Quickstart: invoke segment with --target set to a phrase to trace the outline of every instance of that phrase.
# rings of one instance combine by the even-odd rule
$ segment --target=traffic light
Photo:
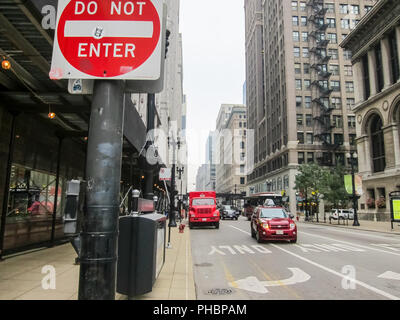
[[[166,36],[165,51],[165,60],[167,57],[168,47],[170,43],[169,42],[169,37],[171,33],[167,28],[166,32]]]

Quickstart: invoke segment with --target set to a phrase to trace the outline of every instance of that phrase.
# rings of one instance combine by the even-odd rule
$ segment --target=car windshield
[[[192,206],[210,206],[215,205],[215,200],[212,198],[202,198],[200,199],[193,199]]]
[[[224,205],[224,209],[227,210],[231,210],[232,209],[231,206],[228,205]]]
[[[261,209],[260,218],[267,218],[271,219],[278,218],[288,218],[288,216],[286,212],[282,209],[274,208],[276,209],[263,208]]]

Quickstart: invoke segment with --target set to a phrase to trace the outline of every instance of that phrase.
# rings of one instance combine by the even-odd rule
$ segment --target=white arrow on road
[[[391,272],[393,271],[388,271],[378,276],[378,278],[388,279],[395,280],[400,280],[400,275],[399,273]]]
[[[255,277],[253,276],[233,282],[229,283],[230,286],[236,288],[252,292],[259,293],[263,294],[268,293],[268,289],[265,287],[282,286],[293,285],[298,283],[302,283],[307,281],[312,277],[306,273],[298,268],[287,268],[292,272],[292,276],[289,278],[284,280],[268,281],[260,281]]]

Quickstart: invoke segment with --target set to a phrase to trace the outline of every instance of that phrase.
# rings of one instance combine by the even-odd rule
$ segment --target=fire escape
[[[316,157],[320,165],[329,166],[333,165],[333,153],[341,144],[332,142],[332,130],[334,127],[331,121],[331,115],[333,108],[331,105],[330,97],[333,90],[329,86],[329,81],[332,74],[328,70],[328,63],[331,58],[327,53],[327,47],[330,41],[326,37],[326,31],[329,25],[325,21],[325,16],[328,9],[324,7],[324,0],[309,0],[307,4],[309,13],[308,20],[309,32],[310,62],[312,101],[314,137],[319,147]]]

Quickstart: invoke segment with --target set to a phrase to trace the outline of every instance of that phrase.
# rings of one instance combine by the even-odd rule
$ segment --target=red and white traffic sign
[[[171,181],[172,172],[171,168],[161,168],[159,174],[159,180],[162,181]]]
[[[163,58],[161,37],[163,33],[161,21],[163,14],[163,0],[59,0],[57,21],[50,78],[55,79],[105,79],[154,80],[160,78],[161,59]]]

